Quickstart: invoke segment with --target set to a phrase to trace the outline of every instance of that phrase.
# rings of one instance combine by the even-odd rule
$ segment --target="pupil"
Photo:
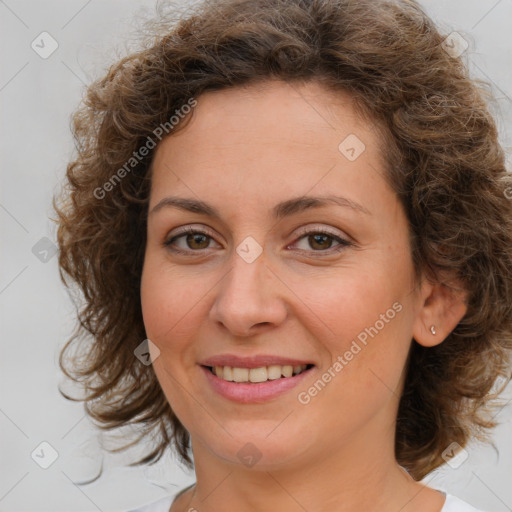
[[[192,235],[188,235],[187,240],[188,245],[190,246],[193,245],[192,246],[196,243],[198,243],[200,246],[201,242],[200,239],[206,240],[207,237],[205,235],[199,234],[190,234]],[[205,248],[203,247],[198,247],[201,248]],[[190,242],[192,241],[192,245]]]
[[[329,236],[327,235],[318,234],[316,235],[312,235],[312,237],[314,241],[312,245],[312,247],[316,244],[319,239],[323,239],[325,243],[326,238],[327,239],[329,239]],[[325,244],[323,245],[322,246],[320,241],[320,248],[325,248]],[[329,243],[328,245],[330,245]]]

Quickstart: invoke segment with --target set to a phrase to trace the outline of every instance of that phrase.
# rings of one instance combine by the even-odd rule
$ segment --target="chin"
[[[269,471],[283,468],[289,465],[293,465],[297,459],[304,455],[308,448],[304,441],[304,437],[299,435],[295,438],[287,432],[271,433],[277,424],[273,421],[273,427],[262,429],[240,427],[237,432],[244,432],[244,436],[232,437],[225,433],[222,438],[208,439],[203,438],[203,442],[214,456],[238,466],[256,470]]]

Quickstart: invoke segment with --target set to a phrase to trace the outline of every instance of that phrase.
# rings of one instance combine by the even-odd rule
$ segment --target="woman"
[[[510,373],[512,281],[512,214],[507,176],[496,127],[483,99],[483,90],[469,79],[465,65],[414,1],[296,0],[222,0],[198,5],[145,49],[122,60],[89,89],[84,105],[73,117],[78,155],[67,167],[68,188],[58,205],[61,273],[79,284],[85,299],[78,329],[61,354],[61,365],[68,376],[86,385],[88,413],[107,428],[136,423],[144,436],[153,435],[154,446],[140,463],[156,462],[171,444],[183,462],[196,470],[196,485],[138,510],[144,511],[295,510],[326,511],[437,512],[476,511],[464,501],[418,482],[455,455],[475,436],[481,440],[493,425],[491,403],[494,381]],[[87,351],[81,359],[65,360],[65,354],[75,344]]]

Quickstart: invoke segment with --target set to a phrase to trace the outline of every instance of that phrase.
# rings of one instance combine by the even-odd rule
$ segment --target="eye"
[[[332,233],[325,229],[317,229],[315,230],[303,231],[301,236],[295,244],[296,246],[302,239],[308,247],[298,249],[302,251],[328,253],[340,251],[349,246],[353,246],[354,244],[348,240],[343,238],[336,234]],[[338,244],[333,247],[333,242],[334,241]]]
[[[205,231],[190,226],[180,230],[182,231],[163,243],[163,245],[175,253],[191,255],[191,253],[199,253],[204,250],[210,248],[210,242],[214,240],[211,234]],[[293,245],[297,245],[300,241],[304,240],[309,247],[298,249],[301,251],[321,253],[327,253],[338,252],[349,246],[353,246],[354,244],[338,235],[323,228],[308,231],[304,230],[299,234],[301,235]],[[181,247],[176,242],[181,240],[182,242]],[[337,244],[333,248],[333,242]]]
[[[214,238],[208,233],[189,226],[181,231],[181,233],[176,235],[164,242],[164,246],[176,253],[184,254],[188,254],[192,252],[197,252],[209,248],[210,242]],[[183,239],[184,247],[183,245],[179,248],[176,247],[176,241],[181,239]]]

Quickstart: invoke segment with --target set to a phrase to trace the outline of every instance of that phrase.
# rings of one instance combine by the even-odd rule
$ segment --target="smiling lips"
[[[210,367],[210,371],[223,380],[231,382],[247,382],[256,383],[265,382],[268,380],[274,380],[282,378],[280,377],[288,378],[301,373],[307,369],[308,365],[304,364],[302,365],[272,365],[253,368],[249,368],[225,366],[218,366]]]
[[[246,382],[257,383],[283,378],[288,378],[301,373],[309,367],[314,366],[312,362],[272,355],[259,355],[242,357],[235,355],[227,354],[214,356],[202,362],[202,366],[208,367],[213,374],[222,379],[231,382]]]
[[[248,357],[243,357],[232,355],[219,355],[206,359],[200,363],[207,380],[215,391],[224,397],[237,402],[246,403],[262,402],[273,398],[296,386],[315,365],[308,361],[268,355],[263,355]]]

